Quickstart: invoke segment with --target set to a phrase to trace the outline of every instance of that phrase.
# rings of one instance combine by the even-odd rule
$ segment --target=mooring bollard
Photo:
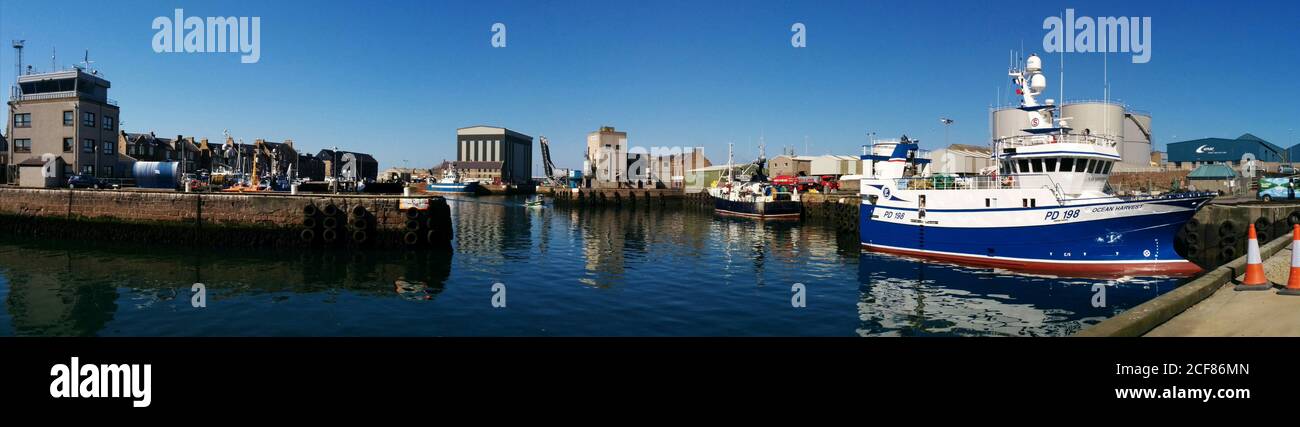
[[[411,190],[409,186],[403,188],[403,197],[410,197],[411,193],[410,189]]]
[[[292,183],[290,189],[291,187],[291,195],[297,195],[298,193],[298,184],[296,183]]]

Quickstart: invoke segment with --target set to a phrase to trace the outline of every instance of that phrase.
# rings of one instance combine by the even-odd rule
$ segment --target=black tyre
[[[415,220],[419,218],[421,214],[421,211],[413,207],[406,210],[406,218],[409,220]]]
[[[367,213],[367,211],[363,205],[354,205],[350,210],[352,217],[364,217]]]
[[[327,229],[332,229],[337,228],[338,224],[338,219],[332,216],[328,216],[321,221],[322,226]]]
[[[1221,249],[1220,255],[1223,261],[1229,261],[1237,258],[1237,250],[1233,247],[1225,247]]]
[[[315,230],[309,228],[307,229],[303,229],[300,233],[300,237],[303,242],[309,243],[313,243],[316,238],[316,234]]]
[[[1227,220],[1222,223],[1219,228],[1219,235],[1226,238],[1228,236],[1235,236],[1237,232],[1236,228],[1236,224],[1231,220]]]
[[[336,231],[332,229],[325,229],[321,234],[321,240],[325,243],[332,243],[336,241],[338,237],[338,235]]]
[[[357,230],[352,233],[352,241],[358,244],[362,244],[368,241],[369,237],[369,232],[362,230]]]
[[[308,204],[303,207],[303,216],[314,216],[319,213],[319,209],[315,205],[311,204]]]
[[[321,213],[326,216],[330,216],[330,217],[338,215],[340,211],[336,205],[331,203],[326,205],[321,209]]]
[[[302,222],[303,227],[310,229],[315,228],[319,225],[317,219],[313,217],[305,217]]]
[[[403,242],[408,245],[415,245],[419,243],[420,238],[419,234],[414,231],[409,231],[404,234],[403,238]]]

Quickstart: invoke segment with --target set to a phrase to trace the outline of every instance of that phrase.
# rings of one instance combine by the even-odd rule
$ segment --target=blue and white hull
[[[467,183],[439,183],[427,184],[426,191],[434,193],[459,194],[473,194],[478,192],[479,187],[477,182],[471,182]]]
[[[933,199],[946,191],[905,192],[888,200],[864,201],[860,211],[860,235],[862,245],[871,250],[968,264],[1054,274],[1111,276],[1144,274],[1178,276],[1194,274],[1202,269],[1174,252],[1174,238],[1180,229],[1212,195],[1204,193],[1138,199],[1104,198],[1074,201],[1059,205],[1038,207],[945,209],[941,208],[923,209],[913,200],[905,200],[925,193]],[[1023,191],[1001,191],[1003,197],[1018,197],[1026,195]],[[998,189],[985,195],[996,201]]]

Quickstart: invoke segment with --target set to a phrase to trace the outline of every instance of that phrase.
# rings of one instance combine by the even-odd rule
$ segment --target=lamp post
[[[945,133],[945,147],[949,145],[949,131],[950,125],[954,123],[954,120],[947,118],[939,118],[940,122],[944,125]]]

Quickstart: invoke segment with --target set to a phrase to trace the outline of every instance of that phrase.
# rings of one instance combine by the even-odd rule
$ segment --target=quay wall
[[[222,246],[299,246],[312,244],[303,237],[303,229],[312,229],[317,237],[328,228],[335,231],[336,237],[329,244],[345,242],[384,246],[400,242],[408,226],[406,213],[399,210],[400,197],[391,196],[206,193],[185,193],[166,191],[37,189],[28,188],[0,188],[0,231],[10,234],[67,238],[210,244]],[[437,223],[450,239],[450,217],[445,201],[439,197],[420,197],[433,200],[433,208],[425,214],[439,216]],[[315,226],[307,227],[304,210],[309,205],[321,209],[330,204],[338,209],[332,221],[326,223],[323,213],[314,214]],[[349,215],[358,206],[365,210],[359,216]],[[366,235],[353,235],[357,231],[367,231]]]
[[[554,198],[555,203],[559,205],[582,206],[643,207],[649,208],[680,207],[686,196],[682,189],[640,189],[618,188],[582,188],[576,189],[547,187],[543,191]]]

